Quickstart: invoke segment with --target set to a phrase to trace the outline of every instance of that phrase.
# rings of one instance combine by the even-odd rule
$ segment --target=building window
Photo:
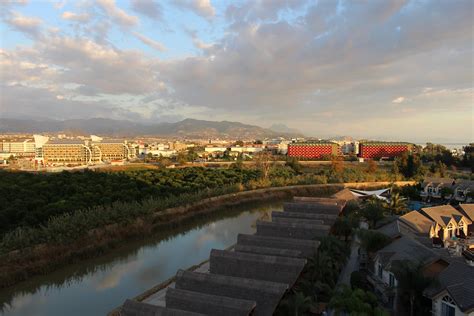
[[[390,287],[394,287],[395,285],[395,278],[393,274],[391,272],[389,275],[389,285]]]
[[[377,270],[378,274],[378,276],[381,280],[383,277],[383,269],[381,264],[378,264],[378,272]]]
[[[441,316],[455,316],[455,307],[456,305],[452,298],[446,295],[442,298],[441,307]]]
[[[448,238],[451,238],[455,236],[455,230],[454,230],[455,228],[453,224],[451,223],[449,223],[449,225],[447,227]]]

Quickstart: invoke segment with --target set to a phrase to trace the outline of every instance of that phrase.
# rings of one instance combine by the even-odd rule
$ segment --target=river
[[[234,244],[238,233],[254,233],[254,222],[272,210],[281,210],[283,203],[265,204],[223,210],[205,218],[186,224],[172,231],[162,232],[138,241],[128,242],[106,255],[63,268],[47,275],[35,277],[12,287],[0,290],[0,315],[8,316],[19,315],[37,316],[103,315],[119,305],[127,298],[131,298],[174,276],[178,269],[189,267],[208,259],[211,248],[224,249]]]

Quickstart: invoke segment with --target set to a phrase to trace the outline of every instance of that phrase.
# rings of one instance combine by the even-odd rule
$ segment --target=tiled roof
[[[456,188],[464,190],[469,189],[474,189],[474,181],[470,180],[465,180],[464,179],[456,181]]]
[[[430,218],[443,227],[446,227],[452,217],[458,223],[463,215],[451,205],[441,205],[439,206],[422,208],[422,212],[429,216]]]
[[[431,226],[434,222],[426,216],[417,211],[412,211],[400,217],[399,220],[406,224],[417,233],[429,233],[430,229]]]
[[[398,221],[395,220],[377,229],[378,232],[382,233],[387,236],[393,239],[400,236],[400,230],[398,225]]]
[[[402,261],[407,260],[415,262],[421,262],[426,264],[441,258],[439,255],[409,237],[404,236],[400,238],[393,241],[387,246],[377,252],[377,256],[381,261],[386,270],[390,270],[392,263],[396,261]]]
[[[458,262],[453,262],[438,275],[438,284],[435,285],[427,289],[424,294],[426,297],[432,298],[438,295],[443,291],[446,290],[451,297],[456,303],[457,306],[464,312],[474,309],[474,268],[464,263]]]
[[[422,187],[425,187],[427,184],[432,183],[435,185],[443,184],[447,184],[451,185],[455,180],[451,178],[427,178],[429,177],[425,178],[423,182]]]
[[[461,212],[465,214],[471,221],[474,221],[474,204],[472,203],[470,204],[459,204],[459,206],[461,210]]]
[[[347,188],[344,189],[331,196],[335,198],[347,201],[353,200],[358,198],[353,194],[351,190]]]

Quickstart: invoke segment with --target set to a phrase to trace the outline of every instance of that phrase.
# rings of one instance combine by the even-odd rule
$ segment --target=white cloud
[[[67,11],[65,11],[61,16],[64,20],[68,20],[78,22],[83,22],[81,23],[88,22],[91,18],[90,14],[84,13],[79,14]]]
[[[162,7],[159,3],[154,0],[130,0],[131,4],[132,10],[145,16],[153,20],[161,20],[163,17],[163,11]]]
[[[125,27],[128,27],[137,25],[139,21],[138,17],[131,15],[127,14],[125,11],[121,9],[115,4],[115,0],[97,0],[97,4],[118,24]]]
[[[40,31],[43,21],[39,18],[35,17],[31,17],[25,16],[17,12],[13,12],[10,16],[5,19],[5,22],[10,25],[14,29],[24,33],[34,38],[38,37],[40,35]]]
[[[152,39],[149,38],[137,32],[132,32],[138,39],[146,45],[147,45],[151,47],[158,51],[162,52],[166,51],[166,47],[161,43]]]
[[[216,11],[212,4],[210,0],[176,0],[172,3],[179,7],[193,11],[196,14],[202,17],[207,19],[211,19],[215,16],[216,12]]]
[[[398,103],[396,104],[402,103],[406,100],[405,97],[401,96],[397,98],[393,100],[392,99],[392,103]]]

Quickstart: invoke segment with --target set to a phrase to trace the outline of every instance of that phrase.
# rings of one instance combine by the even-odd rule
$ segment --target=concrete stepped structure
[[[272,218],[272,222],[277,223],[290,223],[288,224],[295,223],[300,223],[318,225],[325,225],[325,224],[324,220],[318,219],[312,219],[293,217],[278,217],[278,216]]]
[[[300,258],[304,258],[303,253],[298,250],[288,249],[274,248],[254,246],[245,245],[241,245],[237,244],[234,248],[234,252],[240,252],[258,254],[276,256],[285,257]]]
[[[199,273],[183,270],[179,270],[176,276],[176,281],[175,288],[192,291],[197,291],[208,294],[217,295],[248,300],[255,300],[256,304],[256,308],[254,312],[255,316],[266,315],[272,315],[279,302],[284,294],[288,289],[288,284],[280,283],[251,279],[245,278],[231,277],[217,274]]]
[[[120,316],[206,316],[202,314],[186,311],[168,308],[154,305],[135,301],[133,300],[127,299],[123,305],[120,312]]]
[[[169,288],[166,294],[166,306],[172,309],[176,309],[200,313],[206,315],[219,316],[223,315],[230,316],[247,316],[252,313],[256,306],[256,302],[253,300],[246,300],[215,295],[207,294],[199,292],[183,290],[179,289]]]
[[[261,221],[257,221],[257,230],[256,235],[288,238],[303,239],[312,240],[316,238],[325,236],[329,233],[330,227],[329,225],[320,225],[301,223],[282,223]]]
[[[311,203],[322,204],[337,205],[342,207],[342,209],[345,205],[347,201],[344,199],[340,199],[333,197],[305,197],[295,196],[293,199],[294,202],[299,203]]]
[[[278,212],[274,211],[271,215],[273,221],[277,218],[297,218],[302,219],[317,220],[321,220],[327,225],[332,225],[336,220],[338,216],[333,214],[325,214],[309,213],[287,212]]]
[[[307,258],[313,256],[316,252],[319,246],[320,242],[315,240],[307,240],[290,238],[286,238],[266,236],[251,235],[243,234],[239,234],[237,237],[237,245],[244,245],[261,247],[270,248],[287,249],[292,250],[297,250],[302,252],[302,257]]]
[[[341,213],[344,206],[343,205],[323,203],[317,203],[313,202],[309,203],[293,202],[284,203],[284,212],[312,213],[317,214],[324,214],[337,215],[337,216]]]
[[[213,249],[210,256],[210,273],[238,277],[283,283],[293,286],[306,264],[306,259],[282,257],[266,255],[237,252]]]
[[[272,212],[272,221],[257,221],[255,235],[239,234],[235,245],[232,250],[211,250],[208,267],[200,272],[179,270],[176,275],[174,283],[169,284],[146,302],[157,303],[153,305],[127,300],[121,310],[121,315],[129,316],[142,315],[174,315],[178,316],[215,315],[246,315],[269,316],[273,314],[283,296],[295,284],[306,264],[306,259],[315,255],[320,244],[317,239],[327,235],[346,203],[345,199],[296,197],[293,202],[285,203],[283,212]]]

